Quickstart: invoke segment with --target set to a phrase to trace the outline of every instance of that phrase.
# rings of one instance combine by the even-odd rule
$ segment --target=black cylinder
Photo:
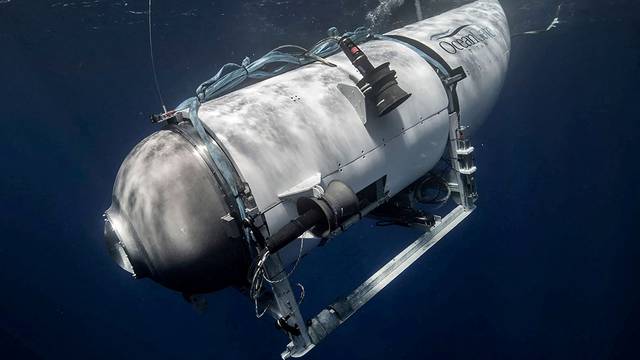
[[[310,228],[323,221],[325,217],[323,213],[317,209],[311,209],[290,222],[269,238],[266,242],[266,246],[270,253],[275,253],[297,238]]]
[[[374,70],[374,67],[362,51],[350,38],[345,36],[338,42],[341,48],[351,62],[358,70],[363,76],[366,76]]]
[[[329,231],[334,230],[344,219],[353,214],[358,210],[358,199],[356,195],[347,185],[340,181],[335,180],[328,185],[323,198],[304,197],[299,199],[297,204],[299,216],[283,227],[266,241],[266,247],[270,253],[275,253],[299,237],[306,231],[310,230],[319,236],[327,236]]]
[[[396,78],[396,72],[389,68],[389,63],[387,62],[375,68],[365,54],[349,37],[346,36],[340,39],[339,44],[346,56],[362,75],[363,77],[357,84],[361,91],[371,100],[376,104],[376,109],[379,116],[383,116],[396,108],[409,98],[411,95],[403,90],[398,84]]]

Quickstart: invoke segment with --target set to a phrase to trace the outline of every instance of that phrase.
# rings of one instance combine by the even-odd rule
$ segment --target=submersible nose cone
[[[119,266],[138,278],[147,277],[169,288],[185,293],[205,293],[245,283],[250,254],[236,221],[230,220],[228,214],[232,212],[227,202],[228,198],[212,172],[197,144],[177,131],[163,130],[151,135],[136,146],[123,162],[116,179],[113,192],[113,204],[106,213],[105,230],[105,239],[109,253]]]

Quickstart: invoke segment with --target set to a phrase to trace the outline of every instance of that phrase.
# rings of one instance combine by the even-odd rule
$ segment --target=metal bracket
[[[322,180],[321,173],[315,173],[310,177],[305,179],[301,182],[295,185],[289,189],[279,194],[278,193],[278,198],[284,201],[291,201],[295,203],[295,199],[296,200],[301,197],[313,197],[320,198],[324,193],[324,189],[320,185]]]
[[[455,183],[449,186],[452,192],[457,192],[460,196],[460,204],[467,209],[473,209],[478,196],[476,191],[475,180],[473,176],[477,169],[474,163],[473,153],[474,149],[465,133],[467,128],[460,125],[459,113],[455,112],[449,115],[450,121],[449,146],[449,153],[451,161],[451,165],[454,171]]]
[[[310,339],[306,325],[300,311],[297,300],[293,292],[289,279],[285,277],[282,263],[278,254],[270,255],[265,264],[265,268],[267,275],[271,278],[276,278],[276,281],[271,282],[274,298],[276,301],[277,311],[271,310],[273,316],[278,318],[278,322],[286,322],[286,327],[298,329],[299,333],[287,332],[291,341],[290,347],[300,357],[312,349],[315,345]]]
[[[359,286],[349,295],[341,300],[336,302],[323,310],[310,320],[308,328],[304,326],[307,336],[302,342],[302,337],[292,339],[280,356],[284,359],[301,357],[318,344],[328,335],[344,322],[416,261],[469,215],[474,209],[467,209],[460,205],[453,210],[438,222],[431,229],[408,246]]]
[[[177,124],[183,121],[184,117],[182,113],[174,110],[173,110],[160,114],[154,114],[150,116],[150,119],[153,124],[157,124],[165,122],[169,124]]]

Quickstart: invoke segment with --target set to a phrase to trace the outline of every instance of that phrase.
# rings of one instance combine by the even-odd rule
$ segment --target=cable
[[[264,267],[267,260],[271,254],[267,248],[259,257],[254,269],[249,294],[250,298],[254,300],[256,315],[257,318],[261,318],[266,312],[268,309],[268,305],[261,311],[259,310],[258,299],[262,291],[263,281],[266,281],[271,284],[276,284],[289,278],[295,271],[301,259],[304,246],[304,238],[300,238],[300,246],[298,256],[294,265],[290,271],[280,278],[275,280],[268,278]],[[301,289],[301,297],[298,303],[301,303],[304,298],[305,293],[304,288],[301,284],[297,284]]]
[[[279,279],[275,280],[269,279],[266,275],[266,273],[263,273],[263,276],[266,281],[272,284],[278,283],[290,277],[296,269],[301,259],[304,245],[304,238],[300,238],[300,246],[298,255],[295,263],[291,270],[284,276]]]
[[[185,100],[175,108],[179,111],[192,107],[197,100],[201,103],[211,100],[240,87],[247,79],[263,80],[289,71],[302,66],[318,61],[329,66],[336,66],[323,59],[340,51],[338,32],[336,28],[329,28],[327,37],[317,42],[310,50],[296,45],[285,45],[277,47],[252,63],[249,58],[245,58],[241,64],[227,63],[211,78],[200,85],[196,90],[196,97]],[[342,35],[350,37],[355,43],[363,43],[371,38],[371,31],[364,27],[360,27]]]
[[[264,271],[264,264],[270,254],[267,249],[259,258],[258,262],[256,264],[252,279],[251,285],[249,293],[250,298],[254,300],[256,316],[257,318],[261,318],[265,314],[268,309],[268,305],[261,311],[259,311],[258,300],[260,293],[261,293],[263,281],[262,280],[262,275]]]
[[[422,204],[437,205],[436,209],[444,205],[449,199],[451,195],[451,190],[446,181],[442,176],[433,175],[427,177],[419,183],[414,192],[417,201]],[[438,182],[437,186],[438,186],[436,195],[429,198],[424,198],[422,189],[427,185],[431,185],[434,180]],[[442,198],[443,189],[446,195]]]
[[[299,300],[298,301],[298,305],[302,304],[303,301],[305,297],[305,290],[304,286],[300,283],[295,284],[300,288],[301,291]]]
[[[155,60],[154,55],[153,43],[152,28],[152,0],[148,0],[148,27],[149,43],[150,59],[152,67],[153,76],[156,92],[158,97],[164,113],[168,111],[167,110],[160,88],[157,73]]]

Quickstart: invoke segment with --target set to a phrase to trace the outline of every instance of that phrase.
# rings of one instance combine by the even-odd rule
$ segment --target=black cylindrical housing
[[[398,86],[396,78],[396,72],[390,69],[388,62],[376,67],[373,66],[364,53],[349,37],[346,36],[340,39],[339,44],[346,56],[362,75],[364,77],[358,82],[358,86],[368,98],[375,102],[378,115],[381,116],[385,115],[396,108],[410,97],[411,95]]]
[[[266,242],[266,246],[270,253],[275,253],[299,237],[306,231],[310,230],[318,236],[327,236],[329,231],[335,230],[343,220],[350,216],[358,210],[358,198],[351,188],[339,180],[334,180],[328,185],[322,198],[304,197],[298,199],[297,205],[299,216],[270,237]]]
[[[270,253],[275,253],[296,239],[305,232],[319,223],[326,221],[323,213],[318,209],[312,209],[299,216],[283,227],[276,233],[268,239],[266,241],[266,246]]]
[[[357,46],[349,37],[346,36],[340,39],[339,44],[341,48],[351,62],[358,70],[363,76],[366,76],[374,70],[374,67],[368,59],[366,55]]]

